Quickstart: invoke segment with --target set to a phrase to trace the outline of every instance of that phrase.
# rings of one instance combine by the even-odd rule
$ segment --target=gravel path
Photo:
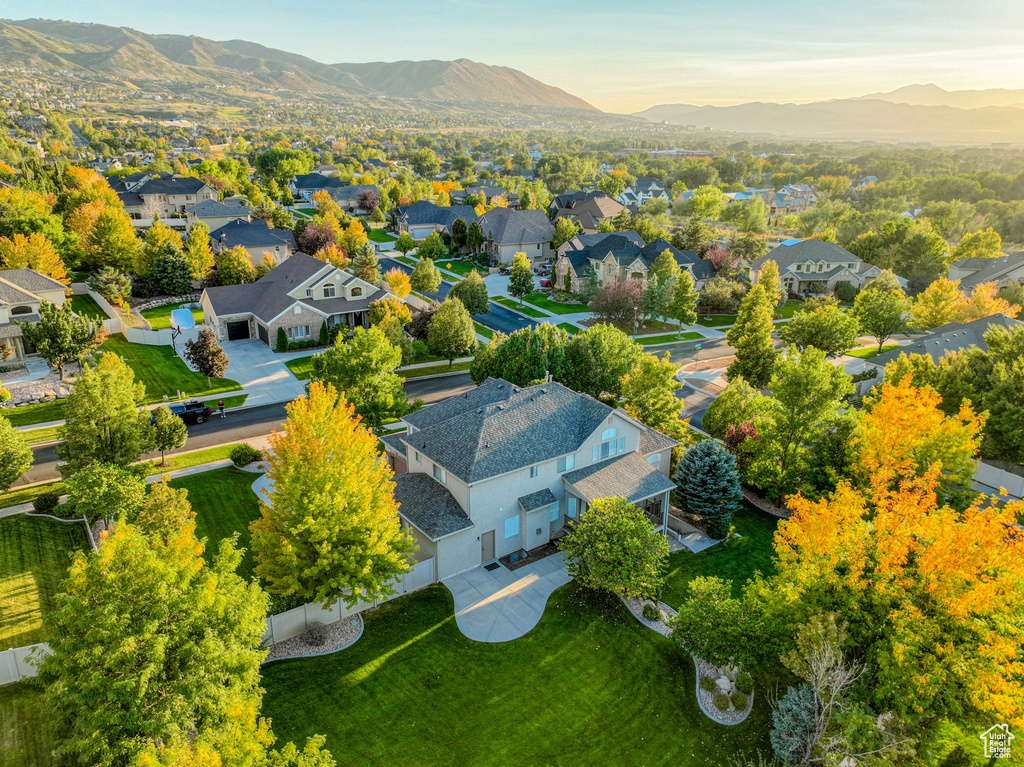
[[[657,607],[661,610],[666,619],[659,621],[651,621],[643,617],[642,611],[646,600],[637,598],[633,598],[628,600],[622,599],[636,619],[644,625],[658,632],[667,637],[671,635],[672,631],[671,627],[667,625],[666,620],[676,617],[677,611],[662,602],[657,602]]]
[[[345,649],[361,637],[364,626],[362,614],[356,614],[326,625],[327,637],[323,645],[315,647],[306,644],[297,636],[278,643],[272,646],[264,663],[291,658],[309,657],[329,654]]]

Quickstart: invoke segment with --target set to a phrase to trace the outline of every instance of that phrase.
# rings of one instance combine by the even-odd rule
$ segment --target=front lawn
[[[579,327],[568,322],[558,323],[557,327],[562,329],[571,335],[574,335],[584,331]]]
[[[388,233],[384,229],[378,228],[368,228],[367,235],[369,240],[376,243],[382,243],[393,242],[397,240],[397,237]]]
[[[724,314],[720,315],[711,315],[699,317],[696,324],[708,327],[717,327],[731,325],[736,323],[737,315],[733,314]]]
[[[107,314],[91,296],[87,294],[75,295],[68,299],[71,303],[73,311],[80,316],[87,319],[101,321],[109,319]]]
[[[21,406],[16,408],[4,408],[0,413],[10,421],[13,426],[17,427],[60,420],[64,420],[64,400],[54,400],[54,401],[32,405]]]
[[[533,318],[545,318],[550,316],[548,313],[537,310],[528,305],[521,306],[517,300],[509,297],[500,296],[491,299],[506,307]]]
[[[417,264],[417,260],[407,256],[403,255],[395,257],[395,261],[396,260],[410,266],[414,266]]]
[[[474,321],[474,327],[476,331],[480,335],[482,335],[488,339],[493,339],[494,331],[491,329],[482,325],[479,323]]]
[[[662,344],[690,340],[700,339],[704,337],[699,333],[691,331],[679,334],[674,333],[654,336],[635,337],[634,340],[644,345]]]
[[[167,304],[162,306],[145,310],[141,312],[141,316],[147,320],[153,330],[166,329],[171,328],[171,311],[181,308],[186,304]],[[191,309],[191,311],[197,325],[204,323],[204,313],[202,309]]]
[[[524,301],[547,311],[553,314],[571,314],[588,312],[588,307],[586,304],[574,303],[562,303],[554,301],[549,295],[542,293],[536,293],[524,297]]]
[[[801,301],[791,299],[786,301],[783,305],[777,309],[777,313],[781,319],[792,319],[796,312],[802,305]]]
[[[326,747],[345,763],[370,766],[401,764],[438,766],[493,765],[724,765],[741,753],[768,750],[769,708],[766,695],[757,696],[751,717],[733,728],[714,724],[700,712],[694,695],[695,676],[692,660],[667,639],[637,622],[619,600],[570,584],[553,593],[537,628],[515,641],[495,644],[474,642],[461,634],[454,621],[452,596],[442,584],[390,602],[363,615],[367,624],[360,640],[343,652],[304,660],[279,662],[263,668],[264,714],[273,721],[275,734],[284,741],[300,742],[317,733],[326,734]]]
[[[417,378],[432,375],[468,370],[472,364],[472,361],[456,362],[450,367],[447,361],[442,364],[418,368],[413,368],[399,369],[395,371],[399,376],[408,379]]]
[[[845,355],[862,359],[871,359],[883,353],[899,348],[898,344],[883,345],[881,350],[875,345],[868,347],[864,347],[848,351]]]
[[[18,647],[46,641],[42,618],[54,607],[54,598],[60,584],[65,577],[74,552],[90,548],[84,524],[59,521],[20,514],[0,519],[0,648]]]
[[[41,686],[32,681],[23,681],[18,683],[0,687],[0,767],[52,767],[54,760],[52,752],[56,745],[53,719],[45,705]]]
[[[284,363],[298,380],[308,380],[311,378],[313,371],[312,357],[316,355],[311,355],[307,356],[288,360]]]
[[[488,276],[489,272],[476,266],[471,262],[459,260],[440,260],[435,262],[435,266],[446,270],[456,274],[463,278],[475,269],[484,277]]]
[[[112,336],[100,346],[102,351],[115,353],[122,357],[134,371],[136,380],[142,381],[146,385],[147,396],[143,404],[161,402],[164,395],[174,399],[178,390],[191,397],[207,397],[243,388],[237,382],[229,379],[214,378],[208,389],[206,377],[188,369],[183,360],[178,357],[170,346],[154,346],[130,343],[121,336]]]

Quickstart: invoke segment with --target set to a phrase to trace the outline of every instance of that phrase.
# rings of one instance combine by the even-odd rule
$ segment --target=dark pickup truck
[[[180,417],[187,424],[201,424],[207,420],[213,414],[213,408],[209,407],[198,401],[191,401],[184,403],[174,403],[167,406],[171,412]]]

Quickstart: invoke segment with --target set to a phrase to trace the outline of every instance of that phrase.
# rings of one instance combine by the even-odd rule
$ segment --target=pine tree
[[[774,329],[772,321],[774,305],[766,293],[764,285],[759,281],[750,290],[741,303],[736,322],[727,332],[726,336],[729,343],[736,351],[735,361],[728,368],[727,375],[730,380],[742,375],[754,388],[760,388],[768,384],[775,361],[775,352],[771,337]]]
[[[376,255],[374,245],[368,241],[356,250],[352,260],[351,269],[356,277],[374,286],[381,280],[380,263]]]
[[[449,293],[451,297],[457,298],[463,303],[470,315],[476,315],[489,313],[489,298],[486,285],[479,272],[474,269],[464,278],[454,285]]]
[[[466,308],[458,298],[449,297],[435,313],[428,332],[427,343],[429,353],[449,359],[450,368],[455,358],[472,354],[476,351],[478,344],[472,319]]]
[[[107,266],[90,276],[87,281],[88,286],[111,304],[117,306],[123,306],[125,299],[131,296],[131,280],[129,276],[118,271],[112,267]]]
[[[279,327],[277,331],[275,347],[277,352],[283,353],[288,351],[289,343],[285,329],[283,327]]]
[[[322,346],[326,346],[329,342],[329,331],[326,319],[321,324],[318,336],[318,345]]]
[[[211,327],[204,327],[199,330],[197,338],[186,342],[184,356],[186,360],[202,374],[206,376],[208,381],[208,389],[212,384],[210,379],[214,377],[221,378],[225,376],[229,362],[226,354],[217,341],[216,333]]]
[[[713,538],[720,539],[727,537],[732,516],[740,507],[743,498],[740,483],[740,479],[734,456],[713,440],[704,440],[688,450],[680,460],[675,476],[680,495],[685,505],[685,510],[700,517],[708,523],[707,533]]]
[[[428,257],[421,255],[410,277],[411,289],[417,293],[426,294],[436,293],[439,288],[441,281],[441,273],[434,265],[433,261]]]
[[[64,380],[65,366],[74,362],[80,362],[88,352],[96,346],[103,333],[103,329],[98,323],[75,314],[71,302],[67,300],[60,308],[45,300],[39,300],[39,321],[34,323],[16,322],[22,331],[24,338],[36,348],[38,354],[51,365],[58,368],[61,380]]]
[[[182,447],[186,444],[188,435],[186,426],[182,418],[172,413],[168,407],[162,405],[153,413],[154,438],[155,446],[161,453],[161,466],[166,466],[165,451]]]
[[[508,291],[511,296],[516,297],[520,299],[520,306],[522,306],[522,297],[533,292],[534,288],[534,276],[528,259],[525,253],[521,252],[517,252],[514,256]]]

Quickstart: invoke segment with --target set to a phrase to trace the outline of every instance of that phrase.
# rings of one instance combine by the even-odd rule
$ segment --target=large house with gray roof
[[[293,197],[309,201],[314,193],[325,190],[330,193],[347,185],[341,179],[318,172],[296,175],[288,182],[288,188]]]
[[[542,210],[514,210],[502,207],[495,207],[483,214],[478,220],[485,238],[485,249],[493,265],[512,263],[515,253],[524,252],[532,263],[550,261],[553,257],[552,242],[556,231]]]
[[[679,267],[691,273],[697,291],[715,274],[714,268],[710,261],[703,259],[693,250],[682,251],[660,238],[645,245],[636,232],[619,232],[613,233],[579,236],[561,247],[554,266],[555,288],[564,290],[567,278],[571,293],[580,293],[589,274],[593,274],[598,286],[602,287],[612,282],[633,279],[641,280],[645,284],[651,268],[658,257],[666,250],[670,251]],[[572,244],[577,243],[583,247],[577,247]]]
[[[20,360],[36,351],[23,338],[22,329],[16,322],[39,322],[39,303],[44,300],[59,307],[64,304],[67,286],[30,268],[0,270],[0,364],[6,359]]]
[[[557,196],[548,207],[555,221],[560,218],[569,219],[578,225],[584,234],[592,234],[597,232],[601,224],[613,218],[623,210],[624,206],[601,191],[573,191]]]
[[[878,355],[868,361],[880,369],[903,354],[929,356],[937,364],[945,354],[963,351],[972,347],[976,347],[984,351],[988,349],[985,333],[994,325],[1010,330],[1017,327],[1024,327],[1024,322],[1014,319],[1003,314],[998,314],[964,323],[950,323],[932,329],[922,337],[904,346]]]
[[[268,254],[278,266],[289,258],[297,249],[294,233],[290,230],[271,228],[266,220],[251,221],[247,217],[234,220],[210,232],[212,249],[215,254],[242,245],[249,253],[254,265],[258,265]]]
[[[329,189],[328,192],[341,209],[351,214],[364,215],[373,211],[360,205],[360,196],[371,191],[378,203],[381,197],[379,188],[374,184],[349,184]]]
[[[113,186],[129,215],[137,219],[149,220],[157,216],[164,218],[184,213],[188,209],[204,201],[216,200],[218,195],[216,190],[201,180],[193,177],[170,177],[163,174],[144,175],[138,182],[133,180],[127,183],[123,180]]]
[[[970,258],[950,263],[948,279],[960,281],[960,289],[969,296],[979,284],[995,282],[998,289],[1010,282],[1024,283],[1024,251],[1010,255],[1006,255],[995,258]]]
[[[341,325],[350,328],[357,326],[366,327],[368,323],[367,315],[370,303],[386,297],[386,291],[328,263],[303,253],[297,253],[253,283],[205,288],[201,297],[206,324],[214,328],[220,340],[238,340],[257,338],[271,347],[275,348],[278,329],[283,328],[289,341],[299,342],[317,338],[322,324],[326,322],[329,328]]]
[[[452,226],[457,219],[461,219],[468,225],[477,220],[476,210],[470,206],[459,206],[443,207],[426,200],[420,200],[409,205],[397,207],[393,213],[396,229],[400,233],[408,233],[414,240],[421,241],[435,231],[452,235]]]
[[[206,200],[186,210],[186,231],[191,232],[193,226],[198,222],[204,222],[211,231],[238,220],[250,221],[251,215],[251,210],[249,206],[239,202],[222,202],[215,200]]]
[[[520,550],[530,551],[560,536],[570,523],[584,515],[595,498],[622,497],[644,510],[654,527],[667,532],[670,490],[675,486],[669,476],[670,452],[679,443],[629,417],[623,412],[553,382],[522,388],[492,377],[479,387],[403,417],[408,432],[383,437],[387,458],[395,473],[395,491],[402,526],[410,530],[424,556],[435,558],[437,579],[444,579]]]
[[[662,199],[671,204],[671,194],[664,184],[654,177],[639,177],[618,195],[618,202],[634,211],[639,209],[644,204],[654,199]]]
[[[778,265],[781,283],[792,295],[832,293],[839,282],[848,282],[860,290],[881,274],[881,269],[864,261],[835,243],[816,239],[802,240],[787,240],[750,265],[749,274],[751,282],[756,282],[760,277],[763,266],[768,261],[775,261]]]

